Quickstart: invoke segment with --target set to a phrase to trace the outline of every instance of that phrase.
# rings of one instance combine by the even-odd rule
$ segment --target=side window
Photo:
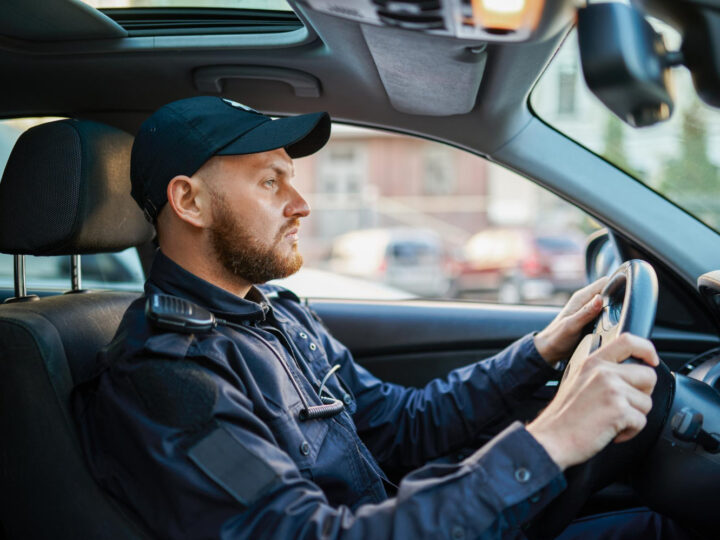
[[[119,253],[105,253],[81,256],[83,288],[98,289],[142,290],[144,279],[142,269],[137,251],[133,248]],[[29,255],[26,259],[26,283],[29,291],[38,290],[63,291],[70,289],[70,256],[34,257]],[[27,118],[0,121],[0,178],[15,142],[23,132],[31,127],[58,118]],[[13,287],[13,255],[0,254],[0,289],[11,291]]]
[[[584,238],[599,226],[581,211],[524,178],[482,158],[442,144],[407,136],[335,124],[330,142],[319,153],[296,161],[296,185],[313,210],[300,229],[300,249],[306,263],[298,273],[279,282],[302,296],[356,298],[425,298],[464,299],[510,303],[563,304],[571,292],[585,284],[584,257]]]

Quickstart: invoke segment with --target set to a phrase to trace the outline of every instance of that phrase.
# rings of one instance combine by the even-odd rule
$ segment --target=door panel
[[[456,350],[498,349],[529,332],[541,329],[557,314],[559,308],[512,306],[463,302],[429,301],[361,301],[317,300],[310,302],[310,306],[318,313],[335,337],[351,349],[358,359],[383,354]]]
[[[309,303],[332,333],[352,351],[357,361],[383,380],[409,386],[421,386],[433,378],[446,375],[451,369],[489,357],[525,334],[542,329],[558,314],[559,308],[437,301],[361,301],[317,300]],[[656,327],[652,337],[660,355],[674,371],[697,354],[720,344],[720,339],[714,335]]]

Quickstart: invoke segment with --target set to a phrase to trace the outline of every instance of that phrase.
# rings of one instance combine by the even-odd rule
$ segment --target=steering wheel
[[[669,413],[674,386],[674,379],[662,361],[657,368],[658,381],[652,394],[653,406],[647,417],[646,427],[631,440],[621,443],[611,443],[603,450],[585,463],[569,468],[565,472],[567,487],[533,523],[528,533],[531,537],[552,538],[560,534],[576,515],[592,493],[606,486],[629,470],[632,464],[655,444]],[[640,337],[648,338],[652,329],[656,312],[658,293],[657,277],[651,265],[642,260],[631,260],[622,264],[612,275],[601,293],[603,308],[591,331],[581,340],[569,362],[581,361],[602,345],[624,332],[629,332]],[[625,362],[640,362],[630,357]]]

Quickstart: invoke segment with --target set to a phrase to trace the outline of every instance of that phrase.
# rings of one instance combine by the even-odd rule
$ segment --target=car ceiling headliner
[[[481,153],[490,155],[517,134],[530,119],[526,96],[569,28],[568,21],[555,22],[552,32],[546,32],[542,40],[523,43],[494,43],[487,46],[487,62],[475,105],[467,114],[447,116],[428,116],[398,112],[391,104],[363,34],[360,24],[315,12],[304,6],[295,6],[308,31],[304,43],[260,49],[257,44],[232,46],[204,45],[199,39],[187,40],[185,48],[181,38],[174,38],[176,47],[127,47],[128,40],[151,39],[122,37],[102,40],[42,41],[0,36],[0,66],[3,82],[0,103],[0,117],[65,116],[101,120],[134,133],[143,119],[160,105],[179,98],[203,94],[196,87],[193,74],[196,69],[208,66],[229,65],[282,67],[304,72],[318,78],[320,86],[320,97],[297,97],[290,85],[279,81],[237,80],[225,82],[223,95],[269,113],[281,115],[326,110],[336,119],[358,124],[389,128],[445,141]],[[450,59],[467,44],[455,42],[443,45],[438,41],[438,58]],[[428,86],[428,71],[419,71],[411,84]],[[402,43],[405,30],[387,30],[397,33],[398,43]],[[36,7],[43,4],[41,0],[29,0]],[[17,10],[18,2],[9,1]]]

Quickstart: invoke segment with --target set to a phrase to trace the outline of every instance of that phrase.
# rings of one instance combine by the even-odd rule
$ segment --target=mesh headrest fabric
[[[118,251],[141,244],[152,238],[152,228],[130,195],[130,155],[133,139],[129,134],[101,123],[77,120],[62,120],[36,126],[23,133],[16,143],[8,160],[0,185],[0,252],[36,255],[71,255]]]

